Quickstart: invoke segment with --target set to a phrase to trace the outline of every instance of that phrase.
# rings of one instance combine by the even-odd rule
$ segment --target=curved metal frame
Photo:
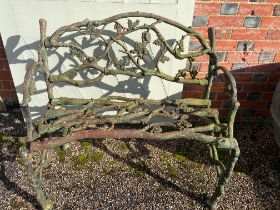
[[[229,179],[239,155],[238,141],[233,137],[233,124],[238,107],[236,83],[232,75],[223,67],[218,65],[218,61],[215,49],[214,29],[210,27],[209,32],[210,44],[196,31],[172,20],[151,13],[137,12],[130,12],[117,15],[101,20],[91,21],[87,19],[58,29],[50,37],[46,37],[46,20],[40,19],[41,46],[38,52],[38,60],[27,69],[24,82],[22,108],[27,125],[28,134],[23,152],[25,159],[25,164],[38,200],[44,209],[52,209],[52,203],[47,199],[41,188],[42,171],[51,155],[51,149],[69,142],[87,138],[123,138],[166,139],[187,138],[205,143],[209,147],[210,156],[216,166],[219,179],[217,188],[209,201],[210,209],[216,209],[217,200],[224,192],[224,187]],[[81,86],[93,83],[102,80],[104,75],[116,75],[121,74],[136,77],[155,76],[166,80],[185,84],[189,83],[205,86],[204,99],[152,100],[140,98],[134,99],[110,96],[96,99],[54,98],[53,93],[53,84],[59,82],[65,82],[72,85]],[[219,122],[217,110],[209,108],[211,104],[209,97],[213,80],[218,71],[222,71],[226,78],[225,89],[232,102],[232,108],[229,114],[227,126]],[[44,73],[49,100],[49,109],[43,117],[33,125],[28,105],[31,100],[31,95],[35,93],[35,75],[37,71]],[[59,75],[51,74],[48,65],[47,48],[57,48],[60,47],[69,48],[70,52],[80,61],[81,65],[76,66]],[[103,40],[106,46],[104,50],[98,57],[88,56],[80,46],[73,42],[61,42],[60,38],[67,32],[76,32],[90,37],[93,41],[98,38]],[[178,69],[175,76],[169,75],[159,68],[159,63],[167,62],[171,59],[164,54],[168,51],[174,59],[186,59],[190,64],[189,69]],[[174,46],[169,45],[162,34],[156,27],[160,23],[168,24],[179,29],[184,33]],[[157,38],[153,43],[159,46],[159,55],[154,69],[150,69],[143,65],[149,56],[146,47],[151,41],[151,32],[155,34]],[[206,79],[196,79],[197,71],[192,64],[195,58],[207,54],[209,55],[209,70]],[[114,42],[121,48],[127,59],[137,67],[137,71],[131,69],[121,60],[113,60],[109,53]],[[200,43],[203,49],[194,53],[184,53],[184,39],[188,36],[194,36]],[[130,49],[120,41],[127,35],[137,31],[142,31],[142,42],[135,42],[134,49]],[[93,69],[100,74],[94,78],[82,80],[74,80],[75,74],[86,69]],[[231,162],[226,166],[219,160],[217,149],[226,149],[231,151]],[[122,123],[135,124],[143,124],[142,129],[129,130],[121,129],[114,129],[114,126]],[[207,121],[207,125],[192,128],[191,119],[194,117],[200,117]],[[40,162],[36,169],[32,164],[32,151],[42,151]],[[115,34],[106,39],[101,32],[110,24],[114,24]],[[155,19],[152,24],[140,24],[139,20],[134,21],[127,18],[131,17],[137,17]],[[157,123],[149,123],[153,117],[162,117],[175,120],[176,123],[161,122]],[[75,110],[55,109],[59,105],[78,105],[84,108]],[[42,139],[47,133],[61,132],[61,136],[49,139]],[[100,115],[110,109],[118,110],[117,115],[107,116]],[[178,112],[169,112],[165,110],[166,105],[174,107]],[[107,59],[107,65],[103,67],[97,63],[102,59]],[[105,131],[98,128],[105,124],[112,126]],[[121,24],[119,19],[128,19],[127,25]],[[163,126],[171,128],[170,132],[162,131]],[[156,105],[159,107],[151,111],[151,105]],[[210,135],[204,133],[210,131],[216,135]],[[185,78],[188,73],[192,77],[189,79]],[[192,107],[201,107],[200,109]]]

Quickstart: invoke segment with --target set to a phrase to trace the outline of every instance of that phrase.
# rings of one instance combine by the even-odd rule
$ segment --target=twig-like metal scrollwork
[[[210,27],[209,34],[210,44],[196,31],[177,22],[151,13],[132,12],[117,15],[101,20],[86,20],[62,27],[55,31],[50,37],[46,37],[46,20],[40,20],[41,47],[38,51],[38,60],[27,70],[23,86],[23,95],[22,108],[27,125],[28,133],[23,151],[23,155],[30,179],[37,198],[43,209],[52,209],[52,204],[46,197],[41,188],[42,171],[49,159],[53,148],[74,141],[91,138],[138,138],[159,140],[185,138],[201,142],[208,146],[210,157],[216,167],[219,179],[217,187],[209,200],[209,207],[215,210],[218,197],[224,193],[224,188],[230,177],[239,155],[238,141],[233,137],[233,124],[238,107],[236,83],[232,75],[223,67],[219,66],[215,47],[214,30]],[[117,96],[104,96],[97,99],[84,99],[61,97],[56,99],[53,94],[53,84],[63,82],[77,86],[89,85],[102,80],[105,75],[118,75],[120,74],[140,78],[146,76],[154,76],[165,80],[184,84],[188,83],[205,86],[205,93],[203,99],[156,100],[140,98],[129,98]],[[226,78],[225,91],[232,103],[232,107],[225,124],[219,122],[219,110],[210,107],[212,103],[209,99],[213,79],[220,70]],[[35,78],[37,71],[44,74],[49,99],[47,112],[37,122],[32,123],[31,114],[28,108],[28,104],[36,90],[35,85]],[[69,48],[70,53],[79,63],[62,73],[58,74],[50,73],[48,63],[47,48]],[[102,41],[101,51],[96,55],[88,55],[86,50],[81,47],[78,43],[71,40],[63,42],[62,37],[68,32],[82,34],[92,45]],[[196,57],[209,54],[209,69],[207,77],[203,79],[196,78],[198,71],[194,64]],[[157,26],[164,23],[182,31],[182,37],[171,44]],[[188,68],[174,69],[175,74],[169,75],[161,68],[172,59],[186,60],[189,64]],[[197,52],[188,53],[184,43],[188,36],[193,36],[200,42],[202,49]],[[225,149],[231,151],[229,164],[224,164],[219,158],[217,149]],[[38,167],[34,167],[32,156],[33,151],[42,151]],[[76,79],[76,75],[87,70],[94,73],[92,78]],[[134,40],[129,44],[124,43],[132,33],[140,35],[139,40]],[[153,44],[158,50],[155,58],[151,56],[148,47]],[[137,125],[135,129],[125,129],[120,126],[125,125]],[[150,24],[145,23],[138,17],[153,20]],[[118,58],[115,51],[114,45],[122,56]],[[114,30],[106,35],[107,30],[110,26]],[[155,118],[165,119],[154,123]],[[155,65],[146,65],[152,61]],[[108,111],[113,112],[107,115]],[[188,73],[191,78],[187,78]]]

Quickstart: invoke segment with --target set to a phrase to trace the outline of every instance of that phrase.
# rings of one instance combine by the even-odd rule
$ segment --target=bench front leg
[[[230,152],[230,161],[226,167],[225,170],[222,170],[221,173],[218,173],[219,178],[217,187],[216,188],[210,199],[208,201],[209,208],[212,210],[216,210],[217,208],[217,202],[218,198],[224,194],[225,186],[228,183],[231,176],[233,172],[233,170],[240,154],[240,150],[237,143],[236,139],[233,139],[234,147],[233,149],[228,148]]]

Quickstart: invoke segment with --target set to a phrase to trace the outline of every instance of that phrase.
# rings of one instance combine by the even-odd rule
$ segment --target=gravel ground
[[[50,164],[44,171],[43,187],[48,196],[56,203],[55,209],[149,209],[206,209],[205,201],[212,191],[216,181],[215,170],[207,160],[207,149],[201,144],[190,144],[183,140],[173,140],[161,142],[152,141],[146,142],[142,140],[113,140],[105,139],[81,143],[72,143],[66,151],[56,150]],[[268,123],[235,123],[235,137],[239,140],[241,155],[229,184],[226,188],[226,193],[219,202],[218,209],[270,209],[275,210],[280,209],[280,151],[273,139],[272,126]],[[21,163],[21,159],[16,155],[16,147],[4,141],[0,145],[0,209],[40,209],[33,195]],[[0,113],[0,135],[10,136],[9,140],[12,141],[12,136],[23,136],[25,131],[21,116],[14,113]]]

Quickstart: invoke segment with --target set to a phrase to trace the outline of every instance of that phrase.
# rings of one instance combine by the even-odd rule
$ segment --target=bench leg
[[[220,175],[218,182],[218,185],[215,190],[213,194],[209,200],[208,201],[209,208],[212,210],[216,210],[217,208],[217,201],[220,196],[224,194],[224,190],[225,186],[228,182],[231,176],[235,165],[238,159],[240,152],[239,148],[235,148],[237,149],[233,149],[231,153],[231,160],[229,164],[226,168]]]
[[[46,197],[41,187],[42,179],[42,175],[43,167],[46,166],[47,162],[50,157],[49,158],[50,153],[46,150],[42,151],[40,157],[40,161],[37,167],[35,169],[34,167],[32,161],[33,163],[32,157],[32,153],[27,150],[29,149],[25,149],[24,153],[23,151],[23,156],[27,173],[31,183],[31,185],[35,193],[36,198],[43,210],[51,210],[53,207],[53,203],[49,200]]]

